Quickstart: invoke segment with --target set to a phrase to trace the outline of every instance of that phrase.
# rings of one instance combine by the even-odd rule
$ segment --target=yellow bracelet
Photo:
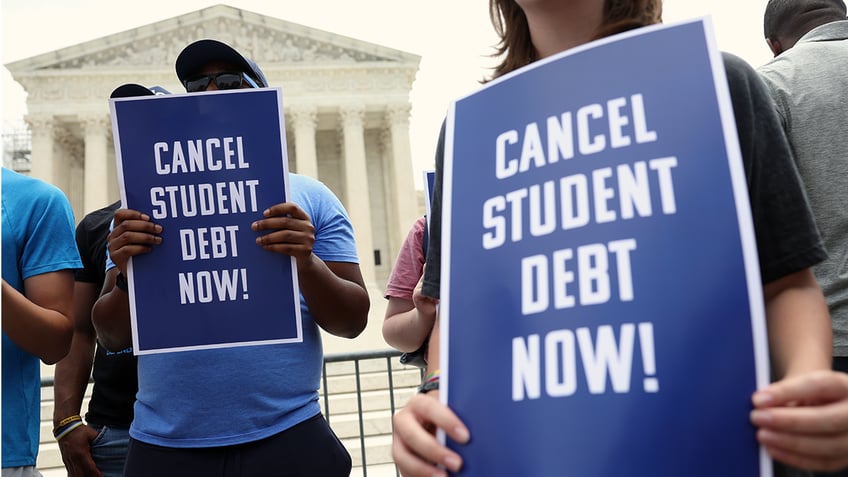
[[[80,415],[72,415],[60,421],[56,427],[57,429],[71,423],[72,422],[77,421],[81,421],[82,419]]]

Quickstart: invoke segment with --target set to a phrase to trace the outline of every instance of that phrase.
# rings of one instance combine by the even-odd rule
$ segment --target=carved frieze
[[[254,25],[231,18],[213,18],[186,28],[179,28],[146,36],[131,35],[132,31],[116,35],[118,41],[122,35],[127,37],[127,41],[95,52],[88,52],[80,56],[64,59],[40,69],[78,69],[104,67],[141,66],[159,66],[172,63],[183,47],[192,41],[202,38],[218,38],[230,44],[262,65],[277,63],[287,64],[294,63],[328,64],[372,62],[390,62],[398,60],[359,50],[352,47],[272,29],[262,25]]]

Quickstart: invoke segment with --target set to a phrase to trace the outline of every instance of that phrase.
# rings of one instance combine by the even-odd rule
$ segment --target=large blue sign
[[[163,228],[161,245],[153,247],[153,252],[132,257],[129,269],[134,349],[136,354],[240,345],[302,341],[302,329],[294,259],[264,250],[255,243],[258,233],[251,230],[251,223],[262,218],[265,209],[289,198],[287,158],[281,92],[278,88],[119,99],[111,101],[115,147],[123,206],[144,212]]]
[[[669,26],[651,27],[609,38],[537,63],[491,83],[451,105],[446,138],[442,305],[442,396],[472,430],[470,444],[451,447],[464,456],[463,476],[517,476],[667,477],[771,475],[770,462],[758,446],[749,418],[751,393],[769,380],[762,292],[744,176],[722,59],[706,19]]]

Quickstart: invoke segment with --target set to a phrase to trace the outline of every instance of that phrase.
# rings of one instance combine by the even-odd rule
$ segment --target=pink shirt
[[[385,298],[393,297],[405,299],[412,301],[414,289],[422,274],[424,263],[424,255],[422,245],[426,223],[426,218],[421,216],[413,225],[400,249],[387,284],[385,294]]]

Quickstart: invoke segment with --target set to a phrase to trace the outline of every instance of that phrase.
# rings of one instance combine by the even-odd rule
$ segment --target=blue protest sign
[[[468,426],[473,437],[468,445],[448,444],[464,457],[463,476],[741,476],[770,475],[772,465],[757,443],[749,418],[751,393],[769,379],[760,276],[744,176],[723,64],[706,19],[678,24],[646,28],[610,38],[549,58],[495,81],[452,105],[448,116],[445,157],[442,273],[442,397]]]
[[[435,181],[435,170],[428,170],[423,172],[424,178],[423,176],[425,195],[424,194],[425,204],[425,214],[428,216],[427,223],[429,227],[429,218],[431,214],[431,205]]]
[[[134,352],[138,354],[243,345],[295,342],[303,340],[295,259],[261,249],[255,242],[259,233],[251,231],[251,223],[262,218],[263,210],[290,197],[281,90],[276,88],[182,95],[154,96],[110,100],[122,206],[142,211],[163,227],[162,244],[154,247],[151,253],[134,256],[128,265]]]

